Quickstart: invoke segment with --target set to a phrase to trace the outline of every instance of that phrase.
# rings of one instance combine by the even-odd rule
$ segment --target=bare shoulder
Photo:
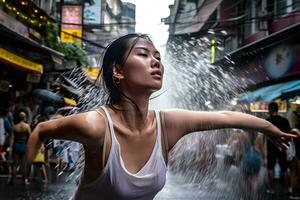
[[[98,140],[103,138],[106,129],[106,125],[104,117],[100,114],[95,111],[90,111],[82,113],[75,114],[64,117],[59,118],[50,120],[39,124],[39,131],[41,132],[42,136],[46,138],[63,139],[76,141],[81,143],[85,143],[91,140]]]

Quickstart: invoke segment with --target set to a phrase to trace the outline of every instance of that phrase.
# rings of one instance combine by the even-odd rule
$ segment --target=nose
[[[156,59],[158,58],[152,57],[151,66],[153,68],[160,68],[160,64],[161,66],[160,60]]]

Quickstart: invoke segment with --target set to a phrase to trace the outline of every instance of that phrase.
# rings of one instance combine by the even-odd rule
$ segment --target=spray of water
[[[210,64],[210,56],[208,51],[209,41],[207,38],[202,38],[176,42],[172,42],[168,45],[164,63],[167,73],[167,90],[167,94],[162,94],[159,98],[167,97],[172,106],[179,108],[194,110],[204,110],[208,111],[226,109],[230,109],[230,102],[241,90],[246,83],[238,77],[234,76],[230,69],[224,70],[219,66]],[[228,170],[225,170],[224,163],[226,151],[232,154],[225,144],[228,138],[228,131],[210,131],[204,134],[194,133],[183,138],[173,149],[170,154],[169,167],[169,172],[167,176],[167,184],[163,191],[156,196],[156,200],[165,199],[239,199],[239,193],[226,185],[225,175]],[[76,68],[71,72],[63,74],[67,79],[81,94],[78,99],[78,107],[71,110],[70,114],[91,110],[105,104],[107,95],[102,87],[97,87],[87,79],[80,69]],[[75,171],[66,179],[69,181],[79,179],[84,163],[84,158],[83,149],[81,148],[80,158]]]
[[[241,144],[240,139],[232,140],[232,132],[238,132],[235,130],[219,130],[217,131],[209,131],[201,133],[193,133],[181,139],[178,143],[172,150],[169,157],[169,171],[167,185],[155,199],[239,199],[243,196],[243,192],[252,193],[246,189],[238,186],[233,188],[232,185],[247,185],[247,179],[238,173],[229,172],[229,168],[232,163],[228,163],[228,158],[239,157],[243,148],[238,149],[233,145],[226,144],[229,139]],[[204,37],[197,39],[193,38],[183,41],[178,41],[174,40],[169,43],[165,60],[165,68],[168,69],[172,84],[170,97],[173,107],[195,110],[207,111],[235,109],[231,103],[249,82],[234,75],[233,68],[228,67],[225,69],[217,65],[210,64],[209,39]],[[235,184],[230,185],[229,179],[238,180]],[[227,63],[233,63],[228,58]],[[228,177],[230,173],[234,176]]]

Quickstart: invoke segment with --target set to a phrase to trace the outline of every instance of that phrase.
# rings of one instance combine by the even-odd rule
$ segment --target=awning
[[[27,59],[20,56],[14,54],[2,48],[0,48],[0,60],[4,61],[5,62],[21,68],[27,71],[36,72],[34,73],[42,74],[43,72],[43,65],[40,64]]]
[[[62,53],[52,49],[39,43],[32,39],[24,37],[0,24],[0,40],[2,44],[7,44],[14,45],[17,47],[19,46],[25,48],[30,48],[31,51],[40,52],[38,53],[44,54],[48,54],[56,56],[60,58],[62,58],[65,56]]]
[[[293,80],[295,81],[290,81],[288,82],[271,85],[266,87],[260,88],[254,91],[244,94],[239,98],[239,102],[242,103],[247,103],[259,101],[262,102],[269,102],[277,98],[288,99],[294,97],[291,95],[295,95],[300,94],[300,80]]]

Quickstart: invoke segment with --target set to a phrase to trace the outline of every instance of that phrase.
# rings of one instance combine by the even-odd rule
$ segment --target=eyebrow
[[[134,49],[141,49],[145,50],[149,52],[149,49],[145,47],[141,47],[137,46],[139,47],[134,47]],[[160,54],[160,52],[156,50],[155,51],[154,53],[156,53]]]

